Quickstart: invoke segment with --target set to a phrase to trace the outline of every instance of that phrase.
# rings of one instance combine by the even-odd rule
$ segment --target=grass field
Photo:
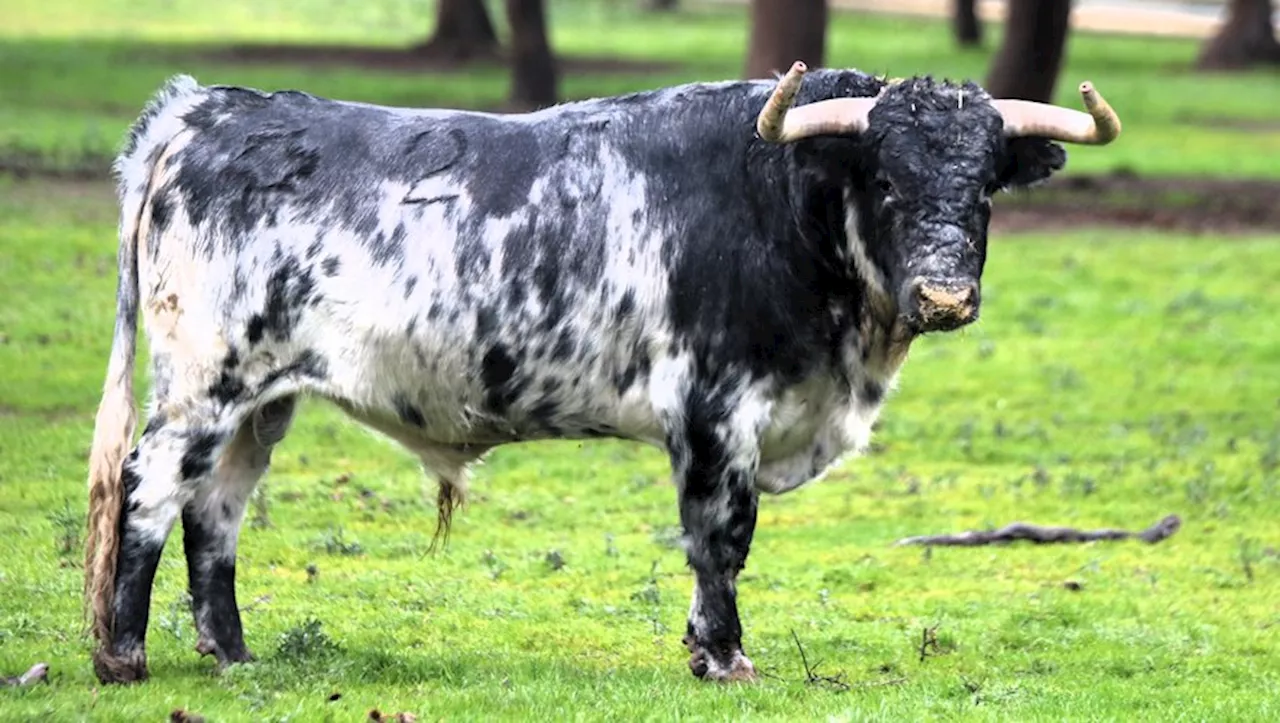
[[[106,156],[153,88],[171,72],[189,71],[208,82],[241,82],[400,104],[492,105],[506,92],[500,70],[445,76],[179,61],[190,44],[283,37],[295,41],[407,43],[420,33],[411,2],[195,3],[45,0],[10,7],[0,34],[0,158],[30,152],[32,179],[0,179],[0,522],[0,677],[49,661],[51,685],[0,689],[0,721],[159,720],[178,707],[221,721],[358,721],[369,709],[414,711],[423,719],[1160,720],[1262,721],[1280,717],[1280,235],[1173,236],[1116,227],[993,238],[982,323],[961,333],[919,341],[881,423],[875,451],[813,486],[766,502],[740,595],[748,653],[768,676],[759,685],[718,687],[693,680],[680,642],[692,582],[677,548],[675,493],[660,452],[619,442],[561,443],[501,449],[475,472],[475,501],[458,516],[448,550],[426,554],[434,526],[434,485],[407,455],[318,403],[306,406],[250,511],[241,543],[239,595],[254,663],[219,674],[194,652],[180,541],[172,540],[158,574],[149,640],[152,680],[135,688],[100,687],[92,675],[78,609],[85,461],[114,315],[115,206],[106,181],[51,181],[40,172]],[[1080,36],[1073,40],[1061,100],[1078,78],[1091,77],[1125,116],[1126,136],[1112,149],[1072,149],[1073,172],[1128,167],[1145,174],[1280,176],[1280,86],[1274,75],[1203,78],[1186,73],[1194,43]],[[626,6],[555,2],[556,45],[583,54],[611,53],[688,63],[663,75],[569,77],[568,94],[589,95],[738,72],[745,29],[738,12],[638,20]],[[837,15],[832,62],[892,72],[982,76],[985,54],[954,52],[940,23]],[[1144,527],[1170,512],[1183,516],[1183,529],[1165,543],[923,550],[891,547],[900,536],[998,526],[1017,519],[1085,527]],[[796,638],[821,675],[841,675],[851,690],[806,682]],[[1191,121],[1220,116],[1238,121],[1217,131]],[[936,644],[921,648],[925,629],[935,628]]]

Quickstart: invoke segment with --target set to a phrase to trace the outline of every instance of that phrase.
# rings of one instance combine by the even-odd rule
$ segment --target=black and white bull
[[[806,70],[799,62],[781,81],[704,83],[568,104],[526,115],[402,109],[224,86],[202,87],[185,75],[169,81],[138,119],[116,164],[121,201],[117,312],[113,346],[90,459],[86,597],[96,638],[95,671],[106,682],[146,678],[145,639],[152,583],[166,538],[181,517],[199,650],[224,664],[248,660],[234,588],[237,535],[247,501],[304,394],[332,400],[354,418],[405,445],[439,481],[442,528],[465,492],[464,468],[498,445],[524,440],[608,437],[651,443],[669,453],[694,589],[685,638],[694,675],[717,680],[751,679],[756,673],[742,649],[735,585],[753,537],[759,494],[794,490],[861,448],[914,337],[960,327],[977,319],[992,193],[1046,179],[1066,162],[1058,141],[1101,144],[1119,134],[1119,120],[1088,84],[1080,86],[1088,112],[990,98],[979,86],[915,78],[894,82],[849,70]],[[150,342],[152,385],[147,424],[135,446],[132,381],[138,313]]]

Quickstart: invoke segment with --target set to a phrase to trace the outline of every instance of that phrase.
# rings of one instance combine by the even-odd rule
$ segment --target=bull
[[[404,445],[437,480],[440,529],[465,498],[467,466],[498,446],[526,440],[612,438],[653,444],[669,454],[687,560],[695,580],[685,637],[694,676],[719,681],[754,679],[756,671],[743,649],[735,583],[751,545],[760,495],[793,491],[861,450],[915,338],[972,324],[978,318],[992,194],[1044,181],[1066,163],[1062,143],[1106,144],[1121,132],[1118,117],[1090,84],[1080,86],[1086,112],[1030,102],[993,99],[978,85],[915,77],[894,82],[853,70],[808,69],[799,62],[781,79],[693,84],[566,104],[522,115],[396,108],[172,79],[149,101],[115,162],[120,212],[115,329],[90,457],[85,593],[98,679],[114,684],[147,678],[145,646],[152,583],[165,541],[180,518],[199,651],[223,665],[249,660],[235,594],[237,538],[247,501],[304,395],[328,399],[357,421]],[[145,426],[136,443],[132,384],[138,314],[150,344],[151,391]]]

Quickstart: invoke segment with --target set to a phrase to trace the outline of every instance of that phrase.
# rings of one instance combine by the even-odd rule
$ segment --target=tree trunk
[[[544,107],[554,104],[557,99],[557,70],[547,37],[545,12],[543,0],[506,0],[508,20],[511,27],[511,52],[512,80],[510,102],[513,109],[524,110]]]
[[[640,0],[639,5],[642,10],[656,12],[668,12],[675,11],[678,7],[678,0]]]
[[[437,0],[436,28],[432,37],[415,49],[422,54],[462,61],[480,58],[496,57],[499,47],[495,29],[483,0]]]
[[[953,29],[957,43],[963,47],[980,47],[982,43],[983,29],[976,10],[976,0],[953,0]]]
[[[1272,4],[1270,0],[1229,0],[1227,20],[1216,35],[1205,42],[1196,63],[1196,68],[1202,70],[1232,70],[1267,64],[1280,64],[1280,46],[1275,37],[1272,25]]]
[[[745,72],[747,78],[772,78],[774,73],[785,73],[797,59],[803,61],[812,68],[821,67],[825,61],[825,45],[828,14],[827,0],[751,0],[751,32]]]
[[[1070,0],[1009,0],[1003,41],[993,63],[986,82],[986,89],[994,98],[1010,98],[1044,102],[1051,102],[1063,58],[1069,26]]]

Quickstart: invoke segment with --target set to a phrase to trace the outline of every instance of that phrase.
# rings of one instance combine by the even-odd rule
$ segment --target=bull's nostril
[[[978,311],[978,292],[976,284],[950,283],[943,281],[930,282],[918,277],[911,282],[909,306],[912,326],[920,331],[946,331],[958,328],[976,320]]]
[[[967,318],[973,314],[975,307],[972,288],[967,286],[950,288],[937,286],[923,285],[918,290],[918,302],[922,313],[927,316],[942,316],[960,318]]]

